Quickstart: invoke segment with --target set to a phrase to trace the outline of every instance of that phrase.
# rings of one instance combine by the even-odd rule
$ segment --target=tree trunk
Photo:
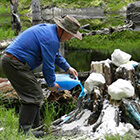
[[[32,0],[32,23],[33,25],[37,24],[41,22],[41,8],[39,2],[39,0]]]
[[[15,35],[19,35],[18,34],[21,30],[21,26],[20,17],[19,17],[17,8],[18,6],[18,0],[10,0],[10,7],[11,19],[12,29],[15,29]]]

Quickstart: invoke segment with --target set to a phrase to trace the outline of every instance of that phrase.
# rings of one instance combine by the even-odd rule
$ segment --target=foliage
[[[18,118],[16,114],[15,115],[15,111],[16,110],[12,109],[7,110],[4,106],[0,106],[0,129],[1,127],[0,135],[0,139],[3,140],[7,139],[10,140],[15,140],[13,139],[18,140],[18,139],[22,140],[25,140],[26,137],[24,135],[18,134]]]
[[[11,38],[15,38],[16,36],[15,35],[14,28],[12,31],[11,22],[11,17],[6,15],[5,16],[1,16],[0,25],[0,41],[3,40],[5,40]],[[25,30],[26,29],[31,26],[31,23],[27,17],[25,18],[26,17],[21,17],[22,31],[21,32]],[[23,23],[25,24],[22,24]]]
[[[1,1],[0,4],[0,15],[7,14],[11,13],[10,12],[10,7],[8,3],[6,2],[8,4],[5,5],[1,4]]]
[[[62,0],[43,0],[39,2],[43,4],[43,6],[54,5],[55,5],[59,7],[65,7],[69,8],[82,7],[99,6],[104,3],[105,3],[105,7],[119,7],[120,10],[120,6],[118,5],[125,5],[125,6],[129,3],[135,1],[133,0],[121,0],[123,1],[117,0],[112,1],[110,0],[72,0],[68,1]],[[109,15],[111,16],[107,16],[106,19],[97,19],[93,20],[89,19],[84,20],[80,20],[81,25],[85,25],[85,23],[90,23],[91,27],[91,30],[99,29],[103,27],[109,27],[113,26],[122,25],[124,24],[124,19],[117,19],[117,17],[114,21],[114,16],[116,15]],[[0,39],[1,40],[9,38],[15,37],[14,33],[11,29],[10,17],[5,18],[6,20],[5,22],[3,17],[1,17],[0,26],[4,27],[2,28],[4,29],[0,29],[1,32]],[[29,13],[29,11],[31,4],[31,0],[20,0],[19,2],[18,9],[20,15],[23,14]],[[10,4],[8,0],[4,0],[3,2],[4,3],[0,2],[1,9],[0,7],[0,14],[10,14]],[[24,30],[30,26],[29,23],[25,22],[27,23],[24,22],[24,24],[22,24],[22,30]],[[20,16],[21,18],[21,24],[22,22],[24,17]],[[8,7],[8,11],[7,9]]]
[[[18,116],[15,112],[15,111],[14,107],[13,109],[7,109],[3,106],[1,104],[0,109],[0,139],[3,140],[26,140],[24,139],[33,140],[37,140],[37,138],[36,138],[31,134],[30,134],[27,136],[23,135],[22,133],[18,133]],[[130,140],[130,138],[129,134],[126,134],[126,135],[122,137],[118,135],[113,136],[107,135],[106,135],[105,139],[108,140]],[[54,135],[48,134],[50,135],[47,135],[40,139],[45,140],[52,140],[61,139],[63,138],[52,136]],[[50,115],[48,117],[52,115],[54,113],[52,112],[47,112],[47,109],[46,111],[46,115]],[[52,105],[50,106],[47,105],[48,111],[49,110],[51,109],[49,108],[48,107],[53,107]],[[52,111],[54,111],[53,108],[52,109]]]
[[[28,11],[31,5],[32,0],[20,0],[18,4],[19,14],[24,14],[30,12]]]
[[[121,136],[118,134],[113,136],[112,134],[112,136],[108,135],[105,136],[105,140],[130,140],[131,139],[129,135],[130,134],[123,135],[125,136]]]
[[[128,3],[136,1],[134,0],[121,0],[123,1],[117,0],[112,0],[114,1],[110,0],[67,0],[69,1],[63,0],[41,0],[40,3],[41,4],[44,6],[54,6],[54,5],[58,7],[69,8],[77,8],[88,7],[99,6],[103,5],[105,6],[105,10],[108,11],[114,11],[118,10],[124,6],[126,6]],[[31,0],[20,0],[19,3],[18,10],[19,8],[19,13],[27,13],[29,8],[30,8],[31,2]],[[0,5],[2,5],[0,12],[0,14],[3,13],[7,13],[7,7],[9,10],[9,6],[10,4],[8,0],[4,0],[2,4],[2,2],[0,2]],[[25,11],[22,10],[24,9]]]
[[[4,40],[10,38],[12,38],[14,35],[14,31],[11,31],[11,29],[5,30],[2,28],[0,28],[0,40]]]
[[[65,7],[70,8],[74,8],[89,7],[95,6],[99,6],[104,2],[101,0],[71,0],[67,1],[63,0],[52,0],[54,1],[50,0],[46,1],[47,0],[44,0],[42,1],[43,5],[54,5],[58,7],[60,7],[67,8]]]
[[[79,39],[74,39],[70,41],[67,45],[70,47],[77,49],[103,49],[114,50],[114,48],[120,48],[124,50],[125,48],[125,51],[128,46],[129,46],[128,50],[126,51],[131,50],[132,46],[134,48],[138,48],[140,45],[140,41],[139,32],[125,31],[121,31],[123,32],[113,32],[112,34],[108,35],[101,35],[89,36],[85,36],[82,41],[77,40]]]
[[[44,121],[46,129],[47,131],[49,128],[51,123],[54,119],[55,114],[56,116],[55,108],[52,103],[50,105],[47,101],[44,112]]]
[[[115,11],[120,9],[124,6],[125,6],[129,3],[136,1],[137,0],[120,0],[122,1],[118,0],[104,0],[104,1],[106,5],[105,10],[108,11]]]
[[[114,27],[120,25],[124,25],[124,21],[125,21],[124,17],[120,17],[120,15],[118,18],[114,18],[114,17],[119,15],[116,14],[108,14],[110,15],[106,15],[105,18],[106,19],[80,19],[79,21],[82,27],[82,25],[90,24],[90,30],[98,30],[99,29],[108,27],[109,28],[110,27]]]
[[[75,8],[88,7],[99,6],[104,5],[106,10],[109,11],[114,11],[118,10],[129,3],[134,1],[136,0],[121,0],[123,1],[117,0],[112,0],[114,1],[110,0],[68,0],[70,1],[62,0],[52,0],[54,1],[50,0],[44,0],[42,1],[43,5],[54,5],[58,7],[71,8]]]
[[[66,114],[67,114],[75,108],[75,104],[74,102],[72,103],[71,101],[66,103],[60,102],[62,103],[60,103],[56,101],[57,102],[51,102],[53,103],[49,102],[46,102],[46,103],[42,110],[45,110],[41,112],[43,112],[45,127],[46,125],[46,130],[48,130],[50,126],[51,122],[57,119]]]
[[[102,35],[88,36],[84,37],[82,41],[80,41],[77,39],[73,39],[69,42],[65,42],[70,48],[81,49],[88,49],[105,50],[109,50],[111,54],[115,48],[119,48],[132,55],[134,51],[135,53],[134,58],[136,55],[137,59],[139,55],[139,51],[140,41],[139,32],[121,31],[123,32],[114,32],[113,34],[107,35]],[[15,109],[7,109],[3,106],[0,106],[0,139],[3,140],[7,139],[10,140],[19,140],[17,139],[23,140],[27,139],[32,140],[30,139],[35,139],[34,136],[30,135],[27,137],[23,135],[18,133],[18,116],[15,112]],[[59,6],[57,7],[72,8],[76,8],[96,6],[100,6],[105,3],[105,10],[108,11],[115,11],[121,8],[131,2],[136,1],[134,0],[79,0],[71,0],[67,1],[63,0],[61,4],[61,0],[53,0],[53,4],[51,0],[42,0],[42,2],[43,6],[54,5]],[[71,110],[75,108],[74,104],[70,102],[69,104],[65,104],[63,109],[61,104],[57,102],[56,102],[54,103],[46,103],[45,107],[44,116],[44,121],[46,125],[46,127],[47,131],[50,125],[53,120],[58,118],[62,115],[69,113]],[[103,27],[110,27],[119,25],[123,25],[124,19],[120,19],[116,18],[114,21],[113,14],[112,15],[108,17],[104,20],[100,19],[91,20],[93,19],[81,20],[78,21],[83,25],[90,23],[91,27],[90,30],[95,30],[100,29]],[[6,18],[2,16],[1,16],[0,23],[0,40],[2,40],[15,37],[14,32],[15,31],[11,30],[11,26],[10,17],[6,16]],[[24,14],[30,12],[28,11],[29,9],[31,4],[31,0],[20,0],[19,3],[18,10],[19,8],[19,14]],[[10,6],[9,0],[3,0],[0,4],[0,15],[2,15],[10,14]],[[24,30],[30,26],[31,26],[30,23],[27,18],[25,18],[21,17],[21,21],[24,21],[24,24],[22,26],[22,30]],[[121,140],[120,136],[116,135],[117,136],[106,136],[106,140]],[[46,135],[45,140],[49,139],[53,140],[57,139],[53,136],[47,136]],[[80,55],[80,51],[79,54],[75,53],[76,56]],[[89,55],[86,55],[86,56],[88,60]],[[128,135],[125,140],[129,139]],[[79,67],[82,65],[80,62]],[[70,61],[74,61],[76,60],[72,60]],[[68,58],[72,59],[71,57]]]
[[[18,133],[18,114],[15,113],[15,109],[6,109],[4,106],[0,105],[0,139],[3,140],[7,139],[10,140],[21,140],[30,139],[28,140],[37,139],[31,134],[28,136],[23,135],[22,133]],[[49,127],[51,123],[54,119],[60,118],[60,116],[68,113],[75,108],[74,104],[70,103],[67,104],[55,102],[54,103],[50,103],[46,102],[45,108],[43,110],[44,119],[43,120],[45,124],[47,132],[49,130],[51,132],[49,129]],[[48,135],[41,139],[48,140],[50,139],[53,140],[58,139],[54,136],[52,135]]]

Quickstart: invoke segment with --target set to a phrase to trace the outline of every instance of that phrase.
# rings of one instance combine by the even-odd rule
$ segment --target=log
[[[109,85],[112,83],[112,71],[111,62],[108,58],[107,60],[101,61],[92,61],[91,64],[91,68],[90,72],[102,73],[100,74],[104,75],[105,81],[106,79],[106,84]]]
[[[6,104],[8,103],[13,104],[18,103],[16,104],[20,103],[20,99],[21,100],[19,96],[16,92],[12,85],[11,84],[8,80],[7,78],[0,78],[0,104]],[[71,93],[73,92],[67,90],[55,92],[54,93],[48,90],[47,86],[42,86],[41,83],[39,83],[42,88],[43,94],[44,96],[43,103],[47,102],[45,101],[52,102],[59,101],[63,102],[62,101],[66,103],[72,99],[74,99],[75,100],[78,96],[80,92],[79,90],[77,93],[76,93],[72,95]]]
[[[33,25],[37,24],[41,22],[41,10],[39,2],[39,0],[32,0],[32,23]]]
[[[95,62],[96,63],[92,62],[91,67],[91,72],[99,73],[103,74],[103,63],[99,63]]]
[[[130,70],[129,70],[124,67],[119,67],[119,68],[115,73],[115,78],[117,79],[121,78],[126,80],[130,80],[133,84],[133,78],[135,71],[134,69]]]
[[[18,104],[20,102],[20,98],[12,86],[9,81],[5,78],[2,79],[1,77],[0,80],[1,78],[0,89],[0,104],[6,104],[4,105],[11,104],[11,105],[14,104]]]
[[[112,73],[111,68],[106,65],[104,65],[103,70],[106,81],[106,84],[109,85],[112,83]]]
[[[6,39],[8,40],[4,40],[0,42],[0,50],[4,50],[14,39]]]
[[[103,28],[99,30],[95,30],[89,31],[86,29],[82,29],[85,30],[89,33],[82,33],[83,38],[84,37],[86,36],[97,35],[108,35],[113,33],[114,32],[119,32],[127,30],[132,31],[133,31],[133,22],[131,21],[129,21],[129,23],[122,26],[118,25],[120,26],[113,27]]]
[[[10,7],[11,17],[12,29],[15,29],[15,35],[19,35],[18,34],[21,30],[21,26],[20,17],[19,17],[17,8],[18,6],[18,0],[10,0]]]

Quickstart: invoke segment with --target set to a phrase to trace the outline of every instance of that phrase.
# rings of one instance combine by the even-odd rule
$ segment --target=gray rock
[[[129,23],[131,20],[133,23],[133,29],[136,31],[140,31],[140,1],[136,1],[136,2],[131,3],[127,5],[126,16],[126,21]]]

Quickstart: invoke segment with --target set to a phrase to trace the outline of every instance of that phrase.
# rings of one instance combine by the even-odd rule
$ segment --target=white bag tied
[[[132,97],[134,94],[134,88],[131,83],[132,82],[122,79],[118,79],[118,80],[111,84],[108,88],[108,93],[111,97],[111,99],[117,100],[121,100],[123,98]]]
[[[105,79],[103,75],[99,73],[93,73],[95,72],[91,73],[87,79],[84,84],[85,89],[89,92],[87,93],[91,93],[94,87],[97,86],[105,84]]]
[[[112,52],[111,57],[112,63],[116,65],[117,66],[119,66],[128,62],[129,62],[129,61],[131,57],[131,55],[127,53],[122,51],[119,49],[115,49],[113,53]]]

